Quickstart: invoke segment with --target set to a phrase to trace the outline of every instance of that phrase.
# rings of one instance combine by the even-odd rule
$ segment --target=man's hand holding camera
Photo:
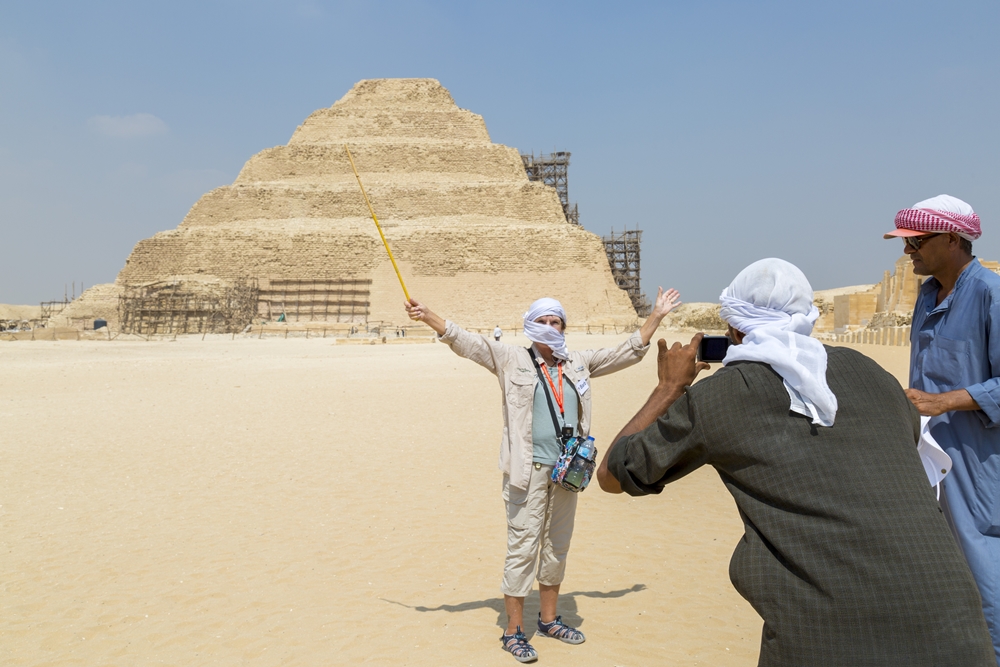
[[[658,383],[646,403],[634,417],[616,437],[606,452],[601,464],[597,471],[597,478],[602,490],[612,493],[622,493],[620,483],[607,470],[608,455],[621,438],[642,431],[668,411],[669,407],[684,393],[684,388],[692,384],[700,372],[711,367],[708,363],[697,361],[698,348],[704,334],[698,332],[686,346],[676,341],[669,349],[664,339],[658,339],[657,369]]]
[[[702,370],[710,369],[710,363],[697,361],[697,354],[699,346],[704,334],[698,333],[692,339],[690,343],[686,345],[676,342],[668,349],[665,340],[661,338],[657,342],[658,347],[657,362],[658,384],[653,394],[661,393],[665,396],[674,395],[660,414],[664,414],[671,403],[683,392],[684,387],[691,385]]]

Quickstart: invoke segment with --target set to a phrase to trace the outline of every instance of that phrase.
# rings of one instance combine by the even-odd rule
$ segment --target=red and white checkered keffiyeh
[[[900,210],[895,217],[895,225],[897,229],[925,233],[944,233],[953,232],[970,241],[980,238],[981,234],[980,218],[968,203],[948,195],[941,195],[919,202],[911,208]],[[898,232],[885,235],[888,236],[906,235]]]

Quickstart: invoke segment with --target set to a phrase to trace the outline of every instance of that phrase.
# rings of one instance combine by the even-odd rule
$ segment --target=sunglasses
[[[932,235],[917,237],[904,237],[904,244],[915,250],[915,251],[920,249],[924,242],[942,234],[930,234]]]

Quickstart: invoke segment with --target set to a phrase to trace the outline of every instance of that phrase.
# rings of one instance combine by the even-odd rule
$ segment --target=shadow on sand
[[[559,597],[559,611],[565,623],[573,627],[580,627],[584,621],[578,614],[577,597],[602,598],[617,598],[646,589],[645,584],[636,584],[629,588],[611,591],[580,591],[561,593]],[[440,612],[456,613],[487,608],[497,612],[496,626],[504,630],[506,629],[506,616],[503,597],[481,600],[433,607],[408,605],[397,601],[379,598],[383,601],[420,612]],[[524,614],[526,626],[525,633],[532,637],[536,623],[532,620],[537,618],[539,611],[539,599],[537,590],[533,590],[531,594],[526,598]]]

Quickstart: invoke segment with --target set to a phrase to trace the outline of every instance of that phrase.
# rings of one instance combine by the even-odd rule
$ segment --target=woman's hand
[[[678,291],[672,288],[665,291],[659,286],[656,300],[651,311],[650,317],[656,317],[660,321],[670,312],[681,304],[680,295]]]
[[[657,297],[650,314],[646,321],[640,329],[643,345],[648,345],[653,335],[664,317],[670,312],[682,303],[680,299],[680,295],[678,291],[672,288],[664,292],[661,286],[659,287]]]
[[[445,321],[424,305],[412,298],[404,302],[404,307],[410,319],[423,322],[429,326],[439,335],[444,335],[446,326]]]

